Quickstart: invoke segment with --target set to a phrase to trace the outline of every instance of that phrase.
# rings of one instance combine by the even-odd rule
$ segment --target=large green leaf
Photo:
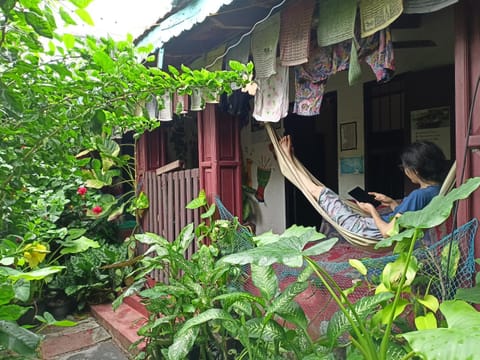
[[[186,206],[187,209],[191,209],[193,210],[207,205],[207,200],[205,190],[201,189],[203,190],[200,190],[199,194],[196,198],[189,202]]]
[[[426,207],[421,210],[413,212],[406,212],[396,220],[398,227],[408,229],[399,234],[384,239],[377,243],[376,248],[383,247],[389,247],[395,242],[400,242],[406,239],[411,239],[416,230],[432,228],[441,224],[449,217],[454,204],[458,200],[466,199],[474,191],[480,186],[480,177],[475,177],[469,179],[462,185],[452,190],[445,196],[439,195],[434,198]]]
[[[207,322],[214,320],[231,321],[235,321],[229,313],[222,309],[213,308],[205,311],[186,321],[180,330],[177,333],[175,338],[184,336],[189,330]]]
[[[10,279],[15,280],[24,279],[29,281],[36,280],[40,280],[46,278],[46,277],[59,272],[63,270],[66,266],[49,266],[51,267],[42,268],[28,272],[23,272],[16,270],[12,270],[11,274],[9,277]]]
[[[303,264],[303,256],[310,256],[322,254],[330,250],[337,241],[337,239],[324,240],[316,246],[308,249],[304,251],[303,249],[306,244],[317,239],[317,235],[323,238],[323,235],[319,233],[313,228],[302,228],[299,236],[279,237],[277,241],[272,242],[238,253],[228,255],[220,260],[229,263],[244,265],[250,263],[256,264],[262,266],[268,266],[274,263],[280,263],[292,267],[301,267]]]
[[[276,295],[279,290],[279,285],[277,277],[275,272],[272,266],[260,266],[253,264],[251,266],[251,275],[253,284],[259,289],[261,293],[263,298],[269,301]]]
[[[2,283],[4,284],[0,284],[0,305],[7,304],[15,297],[15,292],[12,284],[10,283]]]
[[[225,305],[224,308],[228,308],[235,303],[239,301],[246,301],[252,303],[258,303],[264,307],[266,305],[265,300],[259,297],[258,297],[246,292],[234,292],[230,293],[222,294],[218,296],[216,296],[212,301],[223,300]]]
[[[358,321],[354,316],[354,312],[361,321],[373,313],[379,304],[393,297],[393,294],[389,293],[381,293],[376,295],[364,297],[352,305],[353,310],[349,308],[346,309],[349,319],[345,313],[340,310],[333,315],[327,327],[327,336],[331,345],[335,344],[338,338],[346,332],[351,332],[354,326],[358,326]]]
[[[81,236],[80,238],[70,241],[64,243],[62,248],[60,252],[62,254],[68,254],[79,253],[85,251],[90,248],[99,248],[100,244],[96,241],[90,239],[84,236]]]
[[[463,300],[472,303],[476,304],[480,304],[480,284],[478,284],[474,287],[470,288],[461,288],[457,290],[455,297],[455,299],[459,300]]]
[[[182,336],[177,337],[172,345],[168,349],[168,360],[182,360],[186,358],[193,346],[198,335],[199,329],[196,327],[189,329],[182,334]]]
[[[0,319],[8,321],[16,321],[30,308],[13,304],[9,305],[1,305],[0,308]]]
[[[448,328],[441,328],[410,332],[402,335],[407,341],[416,354],[421,355],[430,360],[458,359],[465,360],[471,360],[478,359],[478,345],[480,342],[480,313],[466,302],[457,300],[446,301],[440,305],[440,309],[444,316],[448,324]]]
[[[36,351],[42,338],[42,337],[28,330],[17,325],[16,323],[0,320],[0,344],[5,348],[13,351],[19,354],[27,356],[31,356],[36,355]]]
[[[308,325],[308,320],[302,307],[296,302],[292,300],[281,304],[283,306],[276,306],[275,313],[279,315],[282,318],[302,329],[307,329]]]
[[[189,248],[192,242],[195,238],[194,229],[194,224],[190,223],[183,228],[180,233],[175,240],[175,243],[178,247],[182,254]]]
[[[49,38],[53,38],[53,32],[49,22],[36,13],[27,11],[28,12],[24,12],[25,18],[25,19],[29,25],[31,25],[34,30],[40,35]]]
[[[245,325],[249,338],[260,339],[264,341],[269,342],[281,339],[284,337],[285,331],[283,327],[278,324],[275,320],[270,320],[264,323],[263,319],[258,318],[254,318],[247,321]]]
[[[287,308],[290,302],[294,301],[294,298],[308,288],[308,282],[293,282],[287,286],[284,291],[279,294],[279,295],[272,303],[267,309],[268,313],[277,313],[282,311],[282,309]]]

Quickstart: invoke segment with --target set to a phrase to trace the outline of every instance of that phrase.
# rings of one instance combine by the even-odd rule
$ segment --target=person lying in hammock
[[[388,237],[388,233],[393,229],[395,218],[407,211],[416,211],[425,207],[439,192],[446,173],[446,159],[441,149],[432,142],[423,141],[413,143],[406,147],[400,157],[404,173],[414,184],[418,184],[419,188],[414,190],[399,203],[386,195],[374,192],[368,192],[383,205],[390,208],[390,212],[381,215],[371,203],[357,202],[358,206],[369,216],[362,216],[354,211],[342,201],[338,195],[324,185],[318,185],[305,175],[300,173],[301,181],[306,187],[307,191],[314,197],[325,212],[338,224],[343,228],[361,236],[376,238]],[[280,144],[287,155],[292,161],[292,144],[290,136],[286,135],[280,139]]]

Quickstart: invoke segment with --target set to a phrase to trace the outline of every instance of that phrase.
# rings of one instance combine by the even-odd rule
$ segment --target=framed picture
[[[357,123],[355,122],[348,122],[350,123],[345,123],[341,124],[340,128],[341,150],[341,151],[352,150],[356,149],[357,147]]]

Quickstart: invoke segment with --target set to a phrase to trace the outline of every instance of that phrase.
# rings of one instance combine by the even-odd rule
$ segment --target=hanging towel
[[[359,61],[365,61],[370,67],[374,73],[378,82],[386,82],[392,78],[395,66],[393,46],[390,29],[386,28],[377,32],[373,35],[366,38],[357,39],[358,41],[359,48],[357,49]]]
[[[360,12],[361,34],[362,38],[372,35],[378,31],[384,29],[396,20],[403,12],[403,0],[360,0],[359,5]]]
[[[458,0],[404,0],[404,13],[411,14],[428,13],[437,11],[454,4],[458,2]]]
[[[312,48],[309,58],[309,62],[300,66],[295,67],[295,99],[293,112],[303,116],[311,116],[319,114],[326,83],[329,77],[338,72],[348,69],[351,43],[351,39],[335,45],[324,47],[316,47]]]
[[[288,113],[288,107],[289,101],[288,92],[289,86],[288,67],[284,67],[278,64],[276,68],[276,73],[268,78],[257,79],[258,87],[254,100],[254,107],[253,116],[257,121],[270,122],[278,122],[282,118],[286,117]]]
[[[293,66],[302,64],[308,61],[308,56],[311,30],[310,31],[315,2],[314,0],[301,0],[293,3],[281,12],[280,41],[280,59],[282,66]]]
[[[319,2],[318,11],[317,42],[320,47],[336,44],[349,39],[353,37],[357,6],[357,0],[323,0]]]
[[[252,55],[255,66],[255,70],[256,78],[267,78],[274,74],[275,74],[277,45],[278,45],[280,26],[280,13],[271,16],[267,21],[258,25],[252,35],[251,48]]]

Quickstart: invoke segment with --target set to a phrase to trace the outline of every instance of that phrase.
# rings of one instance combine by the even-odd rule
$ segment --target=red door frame
[[[205,110],[198,113],[198,144],[199,158],[200,188],[206,191],[207,199],[211,204],[214,200],[217,195],[228,210],[242,221],[242,200],[241,177],[241,163],[240,128],[238,119],[220,111],[215,104],[207,104]]]
[[[473,108],[471,128],[469,130],[469,115],[475,93],[478,80],[480,76],[480,63],[478,59],[480,52],[480,2],[476,0],[463,0],[456,5],[455,26],[455,75],[456,139],[457,183],[468,178],[480,175],[480,131],[480,94],[478,94]],[[460,202],[458,214],[459,224],[463,224],[474,217],[480,218],[480,192],[476,191],[469,199]],[[480,255],[480,236],[478,232],[475,241],[475,255],[477,259]]]

